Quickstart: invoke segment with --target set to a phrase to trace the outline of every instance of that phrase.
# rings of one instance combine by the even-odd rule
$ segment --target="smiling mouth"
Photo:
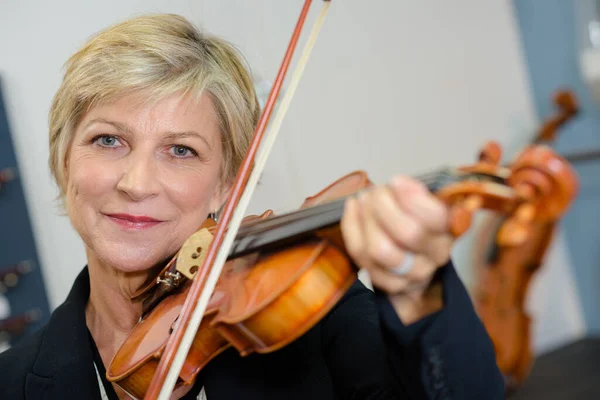
[[[104,214],[108,219],[120,226],[129,229],[138,230],[149,229],[165,221],[158,220],[147,216],[137,216],[126,214]]]

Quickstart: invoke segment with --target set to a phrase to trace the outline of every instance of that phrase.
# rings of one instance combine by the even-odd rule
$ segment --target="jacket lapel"
[[[76,279],[66,301],[54,311],[46,328],[40,346],[38,356],[31,371],[26,377],[26,399],[100,399],[99,389],[93,362],[93,356],[88,334],[85,318],[85,309],[90,291],[88,270],[86,266]]]

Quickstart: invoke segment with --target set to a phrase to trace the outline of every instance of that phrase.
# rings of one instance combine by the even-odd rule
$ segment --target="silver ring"
[[[414,265],[414,254],[410,252],[406,252],[405,255],[403,262],[398,266],[394,268],[390,269],[390,271],[394,274],[398,276],[404,276],[410,272],[413,269]]]

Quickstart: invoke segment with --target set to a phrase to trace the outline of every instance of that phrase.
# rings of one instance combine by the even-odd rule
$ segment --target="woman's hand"
[[[357,266],[368,271],[373,286],[388,294],[390,300],[404,324],[410,324],[443,307],[441,284],[432,284],[432,279],[437,269],[445,265],[450,259],[454,237],[449,230],[449,208],[432,194],[422,183],[406,177],[398,176],[389,185],[376,187],[359,194],[358,198],[348,199],[341,222],[341,228],[347,250]]]

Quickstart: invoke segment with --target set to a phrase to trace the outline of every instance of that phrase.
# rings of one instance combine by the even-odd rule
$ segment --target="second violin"
[[[528,239],[519,243],[503,243],[495,240],[506,218],[501,215],[492,215],[488,217],[477,237],[473,261],[475,270],[476,284],[472,296],[475,307],[494,345],[497,363],[505,378],[508,393],[516,390],[526,378],[533,361],[531,330],[532,319],[526,311],[526,302],[533,277],[543,263],[552,240],[559,220],[569,208],[577,195],[579,182],[575,175],[560,177],[561,181],[556,182],[559,187],[565,188],[563,202],[555,204],[556,208],[544,218],[538,218],[531,226]],[[579,109],[574,94],[562,89],[555,94],[554,101],[557,111],[546,120],[532,139],[531,144],[549,142],[554,140],[560,128],[578,114]]]

